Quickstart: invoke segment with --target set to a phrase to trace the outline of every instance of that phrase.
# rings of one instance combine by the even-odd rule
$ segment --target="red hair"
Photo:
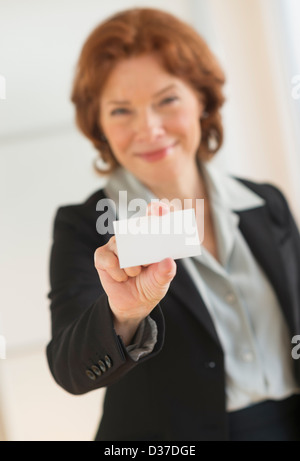
[[[90,139],[97,150],[100,157],[109,168],[103,169],[96,166],[98,172],[105,174],[112,172],[119,164],[109,147],[102,133],[100,123],[100,105],[99,101],[102,89],[110,73],[116,64],[122,59],[153,52],[158,54],[165,69],[170,73],[182,79],[193,87],[204,99],[205,108],[204,117],[200,120],[202,132],[202,137],[197,156],[203,160],[209,160],[221,147],[223,140],[223,130],[220,110],[225,100],[222,91],[225,80],[224,74],[215,57],[202,37],[190,26],[167,12],[149,8],[134,8],[114,15],[99,25],[88,37],[82,49],[78,63],[71,97],[76,109],[76,122],[81,131]]]

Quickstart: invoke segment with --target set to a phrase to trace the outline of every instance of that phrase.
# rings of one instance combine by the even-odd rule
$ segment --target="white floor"
[[[101,415],[103,397],[106,390],[102,389],[82,396],[72,396],[57,386],[50,374],[46,360],[44,348],[39,347],[29,351],[9,356],[4,360],[0,360],[0,441],[92,441],[96,431]]]

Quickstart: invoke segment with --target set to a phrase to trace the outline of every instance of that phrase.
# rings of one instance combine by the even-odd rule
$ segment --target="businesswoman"
[[[133,9],[116,14],[99,25],[91,34],[84,45],[79,59],[72,95],[78,126],[98,150],[102,164],[96,168],[107,177],[106,185],[81,204],[59,208],[55,220],[50,272],[51,288],[52,338],[47,348],[49,366],[57,383],[72,394],[83,394],[102,387],[107,387],[102,418],[95,440],[124,441],[300,440],[299,361],[292,359],[292,338],[300,332],[300,237],[286,201],[280,191],[272,185],[257,183],[223,174],[210,164],[210,160],[222,145],[223,134],[220,110],[224,102],[222,90],[226,77],[205,42],[191,27],[169,14],[152,9]],[[120,269],[113,228],[106,234],[107,222],[118,218],[126,209],[119,199],[119,191],[126,191],[129,199],[140,198],[149,204],[141,213],[168,213],[166,201],[189,199],[192,207],[200,197],[205,202],[203,251],[200,256],[175,260],[168,258],[155,264]],[[150,204],[153,198],[161,201],[160,209]]]

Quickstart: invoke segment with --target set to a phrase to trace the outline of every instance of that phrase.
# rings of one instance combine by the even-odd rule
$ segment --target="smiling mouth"
[[[173,144],[159,149],[158,150],[145,152],[145,153],[137,154],[135,155],[141,158],[149,161],[153,160],[157,160],[165,157],[170,154],[172,150],[177,144],[177,142]]]

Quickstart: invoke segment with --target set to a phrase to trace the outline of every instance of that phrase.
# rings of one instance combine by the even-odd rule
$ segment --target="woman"
[[[300,430],[297,418],[299,407],[299,363],[291,358],[291,340],[300,330],[300,243],[299,234],[284,197],[275,187],[226,176],[212,168],[209,161],[222,145],[223,135],[220,110],[224,102],[222,91],[225,77],[216,60],[204,41],[191,27],[167,13],[151,9],[134,9],[119,13],[98,26],[86,41],[79,60],[72,96],[80,129],[93,142],[106,166],[100,173],[110,175],[105,188],[95,193],[83,204],[59,208],[56,216],[51,261],[51,285],[52,339],[47,349],[49,365],[56,382],[70,393],[81,394],[107,386],[102,421],[95,440],[180,440],[189,441],[236,440],[300,440]],[[149,204],[153,198],[184,201],[187,197],[194,208],[198,198],[205,199],[203,252],[201,256],[176,260],[169,258],[155,264],[120,269],[115,238],[112,230],[106,235],[103,216],[117,219],[123,211],[118,191],[126,191],[129,198],[142,198]],[[161,209],[150,205],[148,212],[155,214],[168,211],[161,202]],[[108,199],[117,206],[101,211],[101,202]]]

